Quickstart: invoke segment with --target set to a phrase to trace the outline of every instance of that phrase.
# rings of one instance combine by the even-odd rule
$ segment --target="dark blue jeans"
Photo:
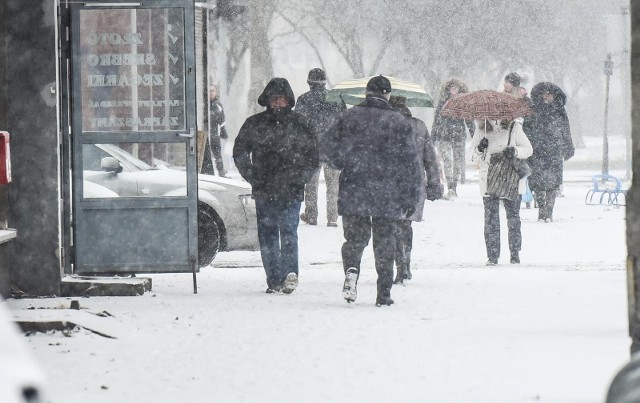
[[[280,287],[288,273],[298,273],[298,244],[297,231],[301,202],[295,201],[275,201],[262,198],[256,198],[256,204],[257,226],[262,260],[266,275],[268,288]]]

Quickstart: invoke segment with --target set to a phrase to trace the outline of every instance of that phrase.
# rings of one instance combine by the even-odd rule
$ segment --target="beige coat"
[[[490,154],[500,153],[506,148],[509,137],[509,130],[502,129],[498,123],[492,121],[493,131],[486,133],[480,129],[482,125],[476,125],[478,128],[471,142],[474,152],[473,159],[479,163],[479,186],[481,195],[485,196],[487,188],[487,180]],[[532,155],[533,149],[526,135],[522,129],[522,125],[523,119],[519,118],[515,120],[511,136],[511,141],[509,145],[515,147],[517,152],[516,157],[520,159],[525,159]],[[485,135],[489,142],[486,153],[478,153],[477,148],[479,143]],[[526,178],[522,178],[519,182],[518,190],[520,195],[524,193],[526,185]]]

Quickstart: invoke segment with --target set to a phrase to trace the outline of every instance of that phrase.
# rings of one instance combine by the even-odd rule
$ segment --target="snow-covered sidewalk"
[[[139,297],[79,299],[84,312],[108,312],[114,316],[101,319],[117,328],[119,339],[108,339],[83,330],[66,337],[59,333],[27,338],[48,376],[48,393],[53,402],[274,402],[534,402],[602,402],[613,375],[628,359],[624,208],[584,205],[588,183],[568,183],[554,213],[555,223],[537,223],[537,209],[523,209],[523,247],[520,266],[509,264],[503,215],[503,252],[499,266],[487,268],[482,231],[482,206],[475,182],[460,186],[458,200],[427,203],[425,222],[414,224],[413,280],[392,290],[395,306],[375,308],[375,273],[371,248],[366,249],[356,303],[348,304],[340,297],[343,278],[340,256],[342,228],[326,228],[324,215],[319,218],[319,226],[300,225],[300,287],[291,295],[268,295],[258,252],[220,253],[213,266],[198,274],[199,294],[193,295],[190,274],[153,275],[153,291]],[[70,304],[67,298],[10,301],[6,303],[14,310],[36,307],[59,308]]]

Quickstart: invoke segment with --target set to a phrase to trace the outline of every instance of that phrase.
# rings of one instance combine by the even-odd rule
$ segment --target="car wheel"
[[[198,212],[198,255],[199,267],[205,267],[211,264],[220,249],[221,237],[220,225],[218,224],[217,217],[210,207],[201,205],[199,205]]]

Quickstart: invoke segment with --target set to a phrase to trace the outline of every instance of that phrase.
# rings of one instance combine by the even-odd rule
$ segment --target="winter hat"
[[[323,69],[318,68],[314,68],[309,71],[308,76],[307,82],[308,84],[315,83],[325,83],[326,81],[326,74]]]
[[[512,72],[508,74],[507,74],[504,79],[505,81],[511,84],[515,87],[519,87],[521,82],[521,78],[517,73],[513,72]]]
[[[390,81],[385,77],[380,75],[372,78],[368,82],[366,87],[366,91],[369,92],[381,94],[389,94],[392,90]]]

